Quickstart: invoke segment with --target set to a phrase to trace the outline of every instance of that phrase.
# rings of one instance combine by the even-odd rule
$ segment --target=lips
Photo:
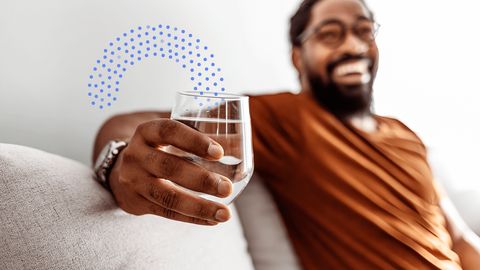
[[[371,61],[367,59],[352,60],[344,61],[334,66],[332,73],[332,78],[336,83],[349,85],[353,85],[364,84],[369,83],[371,79],[371,75],[370,68]]]

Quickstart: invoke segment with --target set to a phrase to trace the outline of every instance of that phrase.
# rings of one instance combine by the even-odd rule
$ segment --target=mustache
[[[368,60],[370,64],[369,65],[369,69],[372,69],[373,60],[363,55],[344,54],[339,57],[335,59],[327,65],[327,70],[328,74],[332,74],[333,71],[335,67],[348,61],[361,60]]]

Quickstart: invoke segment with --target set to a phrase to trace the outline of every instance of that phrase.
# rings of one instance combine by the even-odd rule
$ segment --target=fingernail
[[[206,222],[210,225],[217,225],[218,223],[219,222],[212,221],[208,221]]]
[[[230,181],[224,178],[220,177],[218,178],[220,178],[217,189],[218,189],[217,191],[219,195],[226,196],[230,195],[230,194],[232,191],[232,185]]]
[[[227,210],[223,209],[219,209],[219,211],[218,209],[215,215],[215,219],[220,222],[224,222],[228,220],[229,218],[229,212]]]
[[[214,142],[211,142],[209,146],[207,151],[210,156],[215,158],[219,158],[223,156],[223,148],[218,144]]]

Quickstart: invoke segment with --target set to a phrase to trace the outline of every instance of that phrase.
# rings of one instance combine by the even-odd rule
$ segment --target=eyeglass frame
[[[358,38],[364,41],[364,40],[360,38],[355,29],[361,21],[367,21],[373,23],[373,36],[372,40],[365,42],[369,43],[374,42],[376,38],[379,30],[381,26],[379,23],[372,19],[361,16],[357,19],[355,23],[349,26],[337,19],[329,19],[320,23],[316,26],[312,28],[308,29],[303,32],[297,37],[297,41],[303,44],[316,34],[320,28],[328,24],[337,23],[341,25],[343,30],[343,37],[339,43],[331,47],[337,47],[344,42],[349,30]]]

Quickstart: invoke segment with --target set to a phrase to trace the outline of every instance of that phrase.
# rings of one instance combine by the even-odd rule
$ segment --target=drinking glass
[[[204,198],[226,204],[230,204],[242,191],[248,183],[253,173],[253,155],[248,97],[233,94],[191,91],[177,92],[175,104],[171,113],[171,119],[178,121],[192,128],[205,134],[220,144],[224,150],[224,156],[217,161],[213,161],[207,160],[172,146],[168,146],[166,151],[186,159],[213,172],[220,174],[230,179],[233,184],[233,191],[231,195],[225,198],[221,198],[214,196],[190,190],[188,191]]]

